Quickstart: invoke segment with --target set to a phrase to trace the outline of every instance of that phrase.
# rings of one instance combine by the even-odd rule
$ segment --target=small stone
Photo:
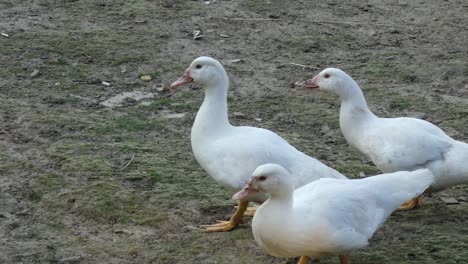
[[[262,120],[261,118],[255,118],[253,119],[259,122],[263,121]]]
[[[220,34],[220,37],[224,38],[228,38],[231,36],[224,34]]]
[[[244,114],[240,112],[235,112],[232,114],[234,118],[245,118],[245,114]]]
[[[8,37],[7,38],[10,36],[6,33],[1,32],[0,35],[4,37]]]
[[[165,113],[167,114],[163,114],[162,117],[168,119],[179,119],[185,117],[187,113]]]
[[[360,171],[362,172],[359,172],[359,176],[362,178],[364,178],[366,176],[364,172]]]
[[[144,81],[148,81],[152,80],[152,77],[149,75],[143,75],[139,78]]]
[[[212,2],[209,1],[205,1],[204,4],[208,5]]]
[[[39,76],[40,72],[38,69],[37,69],[33,70],[33,71],[30,75],[31,79],[32,78]]]
[[[191,33],[193,34],[193,39],[195,40],[199,39],[203,37],[202,32],[201,30],[195,30]]]
[[[103,81],[100,83],[105,86],[111,86],[111,84],[109,82]]]
[[[160,85],[156,85],[152,88],[155,88],[158,92],[162,92],[165,88],[163,84],[158,84]]]
[[[237,63],[244,62],[244,60],[242,59],[232,59],[234,60],[230,60],[229,63]]]
[[[456,199],[452,197],[441,197],[441,199],[444,203],[448,205],[455,204],[459,204],[460,202]]]
[[[198,228],[192,225],[187,225],[189,226],[184,226],[182,229],[183,232],[188,232],[194,230],[198,230]]]
[[[330,128],[327,124],[323,124],[325,125],[322,125],[321,130],[322,133],[327,134],[329,131],[330,133]]]

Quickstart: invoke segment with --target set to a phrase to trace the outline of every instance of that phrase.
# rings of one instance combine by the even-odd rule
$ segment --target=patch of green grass
[[[48,228],[52,229],[53,230],[64,230],[66,227],[66,225],[62,222],[59,220],[55,219],[50,221],[47,223]]]
[[[136,220],[137,224],[146,226],[157,227],[163,222],[168,220],[168,216],[164,215],[158,215],[156,216],[148,217],[141,219]]]
[[[94,184],[88,185],[75,190],[75,191],[66,195],[75,199],[75,205],[79,213],[85,217],[88,218],[99,221],[107,221],[125,223],[139,215],[131,216],[137,212],[141,213],[144,202],[142,197],[136,194],[130,192],[115,184],[105,181],[99,181]]]
[[[24,161],[18,161],[20,160],[15,161],[5,160],[3,158],[1,163],[0,161],[0,172],[4,173],[5,172],[16,169],[20,168],[24,168],[26,163],[28,162]]]
[[[148,119],[141,117],[135,116],[129,117],[131,116],[122,116],[124,117],[119,117],[111,121],[104,124],[98,125],[90,129],[95,133],[99,135],[113,134],[115,133],[124,131],[129,132],[138,132],[143,131],[163,129],[165,126],[165,121],[163,120],[152,119]]]
[[[138,131],[155,129],[159,129],[164,127],[164,126],[161,121],[157,120],[146,120],[140,119],[136,117],[120,117],[114,121],[117,129],[122,129],[130,131]]]
[[[252,233],[253,232],[249,229],[251,228],[246,228],[248,229],[239,229],[234,231],[236,232],[232,232],[232,234],[230,237],[231,240],[242,240],[251,239],[253,238]]]
[[[76,156],[68,159],[62,163],[62,170],[71,173],[79,175],[84,174],[90,176],[94,178],[103,177],[108,177],[113,174],[114,166],[105,158],[99,155],[94,155],[86,154],[88,155]]]
[[[377,65],[379,64],[373,64],[366,68],[366,70],[364,74],[370,79],[377,79],[382,80],[393,78],[398,74],[397,70],[395,65],[387,64],[383,64]]]
[[[190,112],[198,110],[199,104],[192,101],[187,101],[180,97],[178,97],[183,100],[177,100],[178,98],[158,98],[154,100],[148,105],[140,105],[138,108],[142,111],[138,112],[143,116],[147,116],[147,111],[155,111],[163,109],[168,109],[177,112]]]
[[[50,61],[52,63],[50,64],[62,65],[66,65],[67,63],[67,62],[65,58],[61,56],[62,57],[59,57],[55,59]]]
[[[324,123],[328,125],[330,129],[340,129],[339,116],[338,110],[337,113],[331,114],[329,114],[323,117],[322,120]]]
[[[113,63],[115,65],[120,65],[128,63],[141,63],[146,62],[150,59],[149,58],[143,55],[131,54],[133,55],[128,54],[125,54],[121,55],[116,58],[115,59]],[[138,76],[141,77],[141,76],[142,75]]]
[[[33,202],[39,202],[42,198],[42,193],[41,193],[37,191],[30,191],[27,196],[28,199]]]
[[[389,105],[390,109],[398,110],[402,111],[403,110],[409,109],[411,107],[411,103],[408,99],[403,97],[399,97],[399,98],[391,100]]]
[[[198,105],[194,105],[191,103],[183,103],[179,104],[175,104],[171,105],[171,109],[177,112],[194,112],[198,110]]]
[[[76,98],[66,97],[57,96],[52,94],[53,95],[48,95],[47,97],[43,98],[43,101],[48,103],[57,105],[72,104],[76,104],[80,102],[79,99]]]
[[[46,173],[33,178],[33,185],[40,187],[40,189],[45,190],[52,190],[63,187],[65,185],[65,181],[62,175],[61,175],[54,173]]]
[[[150,181],[153,185],[156,184],[156,183],[161,181],[162,176],[159,172],[155,171],[151,171],[148,177]]]
[[[151,110],[157,110],[162,109],[168,107],[172,104],[175,103],[175,100],[171,98],[165,97],[161,97],[163,98],[157,98],[152,101],[151,104],[147,105],[141,105],[138,107],[144,111]]]
[[[193,97],[193,92],[182,91],[180,97],[180,98],[185,99],[189,99]]]

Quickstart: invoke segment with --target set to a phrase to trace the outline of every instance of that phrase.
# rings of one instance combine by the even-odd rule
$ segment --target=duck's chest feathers
[[[372,115],[367,108],[356,106],[345,106],[347,105],[341,107],[340,116],[340,127],[344,136],[347,141],[352,147],[357,149],[363,153],[364,151],[365,143],[368,139],[368,132],[371,127],[373,119]]]
[[[288,232],[286,226],[289,224],[284,219],[271,217],[267,219],[262,219],[262,221],[254,220],[252,224],[253,231],[254,237],[256,241],[264,251],[271,255],[281,257],[288,257],[295,256],[288,249],[287,245],[291,245],[290,240],[293,235]],[[278,228],[282,226],[285,228]]]

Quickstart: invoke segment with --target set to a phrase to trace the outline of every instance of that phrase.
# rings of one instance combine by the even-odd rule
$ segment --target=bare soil
[[[231,1],[135,0],[31,0],[0,0],[0,32],[8,34],[0,39],[0,263],[295,263],[296,259],[286,260],[265,255],[253,241],[249,221],[230,233],[203,234],[196,227],[229,216],[233,209],[232,194],[221,188],[201,169],[192,156],[189,135],[195,114],[203,99],[203,90],[196,87],[167,90],[169,84],[180,76],[195,57],[206,55],[219,59],[225,66],[231,79],[229,98],[230,113],[242,112],[231,117],[232,124],[263,127],[277,132],[298,148],[351,177],[378,173],[374,166],[345,143],[338,124],[338,97],[319,93],[303,94],[294,89],[294,82],[311,78],[323,68],[330,66],[341,68],[351,74],[362,86],[372,109],[380,116],[415,116],[435,123],[456,139],[468,141],[468,2],[459,0],[337,1]],[[426,198],[424,206],[416,211],[394,213],[372,239],[369,247],[352,254],[352,263],[468,263],[468,186],[457,186]],[[155,95],[140,101],[131,98],[114,107],[105,107],[99,103],[124,92]],[[447,204],[440,198],[454,197],[460,204]],[[324,257],[319,263],[337,263],[336,257]],[[194,41],[192,33],[200,29],[202,37]],[[148,82],[139,78],[145,75],[152,76]]]

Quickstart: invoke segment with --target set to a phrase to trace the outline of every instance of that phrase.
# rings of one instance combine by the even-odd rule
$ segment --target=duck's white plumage
[[[200,165],[219,183],[225,187],[234,191],[241,189],[246,183],[254,169],[260,165],[267,163],[278,163],[285,167],[291,172],[296,188],[305,184],[323,177],[346,178],[340,174],[316,160],[304,154],[293,147],[283,139],[274,133],[265,129],[249,127],[232,127],[222,135],[197,142],[192,141],[192,145],[195,156]],[[313,174],[308,174],[307,171],[313,171]]]
[[[273,164],[266,164],[254,171],[250,187],[266,191],[273,186],[278,189],[270,194],[270,198],[257,210],[252,223],[252,228],[255,240],[269,255],[285,257],[306,256],[318,257],[325,254],[344,254],[367,245],[368,241],[389,215],[405,201],[417,196],[425,190],[433,181],[433,175],[429,170],[423,169],[410,172],[403,171],[355,180],[321,179],[294,190],[287,186],[291,185],[288,173],[281,166]],[[262,182],[258,181],[259,176],[273,175],[282,179],[273,183],[267,188],[261,185],[273,180],[268,178]]]
[[[380,118],[373,114],[369,109],[362,91],[356,82],[344,72],[338,69],[329,68],[324,70],[312,80],[320,89],[334,93],[340,96],[342,101],[340,112],[340,127],[349,144],[369,158],[382,172],[393,172],[401,170],[414,170],[420,168],[429,168],[437,178],[430,188],[435,191],[463,183],[468,183],[468,144],[452,139],[436,126],[424,120],[406,117],[392,118]]]
[[[205,86],[205,99],[197,114],[191,133],[191,142],[194,155],[199,164],[221,185],[233,191],[237,191],[243,187],[256,167],[266,163],[278,163],[285,167],[290,173],[296,187],[300,186],[323,177],[338,178],[347,178],[338,172],[315,159],[304,154],[296,149],[278,135],[268,130],[259,128],[241,126],[237,127],[231,125],[228,120],[227,94],[229,79],[223,67],[218,61],[208,57],[201,57],[194,60],[187,71],[193,80]]]

